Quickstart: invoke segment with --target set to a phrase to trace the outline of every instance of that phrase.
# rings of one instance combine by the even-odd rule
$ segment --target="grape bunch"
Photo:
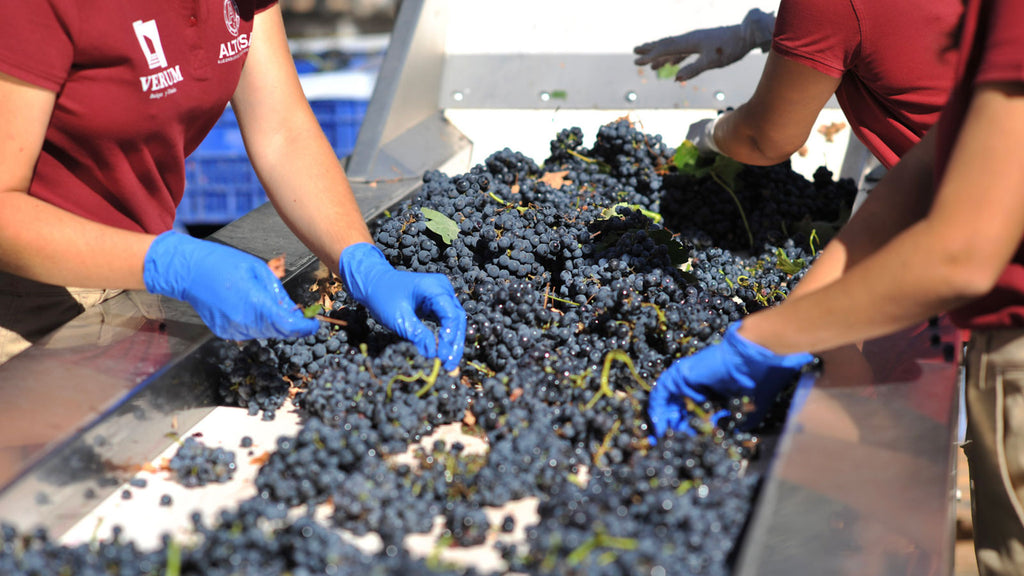
[[[744,527],[750,509],[746,504],[752,497],[760,476],[743,472],[742,446],[728,442],[729,449],[722,451],[711,437],[677,437],[670,433],[659,442],[657,450],[636,458],[630,465],[604,468],[584,486],[564,484],[541,503],[539,524],[528,530],[524,551],[512,545],[503,551],[512,569],[525,573],[590,574],[652,574],[660,566],[665,573],[729,575],[728,560],[734,542]]]
[[[177,481],[187,487],[193,487],[202,486],[212,482],[221,483],[229,481],[234,475],[236,469],[235,452],[218,447],[214,448],[209,447],[192,435],[185,439],[167,465]]]
[[[829,240],[839,225],[848,218],[857,189],[851,179],[833,180],[831,172],[825,166],[818,168],[812,182],[792,171],[788,160],[773,166],[746,166],[738,172],[732,184],[719,177],[675,173],[667,176],[661,201],[661,209],[668,227],[682,235],[699,239],[700,243],[725,249],[753,251],[767,245],[778,246],[790,239],[805,248],[816,241],[818,247]]]

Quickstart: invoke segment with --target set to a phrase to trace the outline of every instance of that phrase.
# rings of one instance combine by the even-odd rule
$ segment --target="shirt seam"
[[[0,72],[40,88],[55,92],[59,92],[63,86],[64,78],[42,73],[37,69],[27,66],[22,66],[6,60],[0,60]]]
[[[783,57],[809,65],[813,68],[834,77],[839,78],[847,71],[843,68],[837,67],[829,63],[822,60],[812,53],[806,52],[783,45],[776,41],[773,44],[773,50],[778,53]]]

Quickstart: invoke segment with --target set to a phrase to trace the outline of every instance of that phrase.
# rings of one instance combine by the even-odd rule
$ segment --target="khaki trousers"
[[[69,288],[40,283],[13,275],[0,272],[0,364],[4,363],[67,322],[102,302],[119,294],[122,290]]]
[[[980,574],[984,576],[1024,575],[1024,439],[1024,329],[979,331],[972,333],[967,352],[967,386],[966,390],[967,432],[964,450],[968,459],[971,483],[971,498],[976,555]]]

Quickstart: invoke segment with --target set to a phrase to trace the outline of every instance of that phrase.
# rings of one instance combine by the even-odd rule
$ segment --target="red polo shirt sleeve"
[[[773,49],[777,54],[840,80],[835,95],[855,134],[885,166],[890,167],[919,140],[937,120],[952,86],[956,61],[955,50],[944,50],[963,10],[959,0],[781,0],[775,27]]]
[[[783,0],[780,4],[774,30],[773,51],[791,60],[802,63],[824,74],[838,78],[853,66],[856,53],[860,44],[861,36],[858,19],[849,1],[815,0]]]
[[[0,20],[0,72],[56,93],[56,98],[28,194],[87,219],[120,228],[157,234],[170,229],[185,187],[185,160],[214,126],[235,90],[253,38],[254,15],[275,3],[267,0],[167,0],[159,2],[130,2],[123,0],[36,0],[6,2]]]
[[[77,4],[72,0],[55,0],[51,2],[14,2],[4,7],[4,17],[0,19],[0,37],[5,38],[0,44],[0,71],[19,79],[55,92],[60,89],[70,69],[74,50],[68,32],[77,18]]]

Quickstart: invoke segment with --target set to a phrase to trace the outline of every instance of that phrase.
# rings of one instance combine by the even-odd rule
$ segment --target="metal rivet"
[[[542,91],[541,93],[540,91],[539,97],[541,101],[545,102],[549,101],[551,97],[550,93],[546,91]]]
[[[459,91],[454,91],[452,94],[452,99],[457,102],[459,102],[463,101],[464,97],[464,96],[463,92]]]
[[[717,101],[721,102],[725,100],[725,95],[723,91],[717,91],[714,93],[714,97]]]
[[[630,103],[635,102],[637,101],[638,97],[637,93],[634,91],[628,91],[625,95],[625,100]]]

